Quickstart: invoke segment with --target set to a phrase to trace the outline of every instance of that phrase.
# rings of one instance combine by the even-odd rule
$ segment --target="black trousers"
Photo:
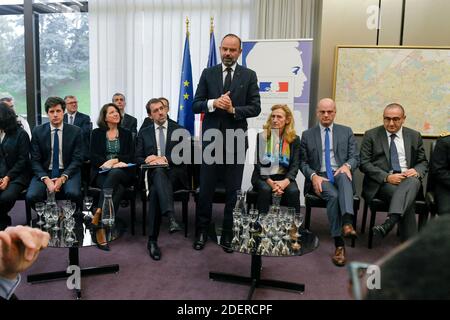
[[[98,174],[95,180],[95,185],[101,189],[112,188],[113,190],[113,205],[117,213],[119,206],[120,202],[126,190],[126,187],[132,183],[132,176],[129,172],[125,171],[130,169],[115,168],[105,173]],[[103,192],[101,191],[97,207],[102,209],[104,198]]]
[[[197,204],[196,219],[196,232],[206,232],[211,221],[212,213],[212,206],[214,194],[218,181],[219,176],[223,178],[225,184],[226,200],[224,212],[223,227],[223,232],[231,232],[232,226],[233,224],[232,211],[235,205],[237,197],[236,196],[237,190],[240,190],[241,186],[244,167],[244,164],[215,164],[209,165],[204,163],[201,165],[200,180],[200,189],[199,200]]]
[[[0,191],[0,220],[9,220],[7,217],[9,211],[14,207],[15,203],[18,198],[20,194],[26,187],[19,183],[12,181],[4,191]]]
[[[147,177],[150,186],[148,198],[149,212],[149,240],[156,241],[159,235],[162,215],[168,214],[169,215],[174,212],[174,207],[173,192],[184,187],[184,184],[180,176],[175,169],[160,168],[156,168],[147,171]]]
[[[435,198],[437,206],[438,213],[439,215],[443,215],[445,214],[450,215],[450,188],[444,186],[440,184],[436,184],[435,189]]]
[[[272,198],[272,188],[263,179],[259,179],[253,187],[258,193],[257,208],[260,213],[268,213]],[[295,207],[296,212],[300,212],[300,192],[297,185],[296,181],[291,181],[284,191],[281,201],[289,207]],[[285,179],[282,177],[275,176],[271,179],[280,180]]]

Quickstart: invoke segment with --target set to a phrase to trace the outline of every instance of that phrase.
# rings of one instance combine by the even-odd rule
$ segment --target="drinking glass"
[[[39,217],[39,222],[38,220],[37,225],[41,226],[45,224],[46,223],[42,221],[42,216],[44,212],[45,208],[45,203],[41,202],[39,202],[35,204],[35,210],[37,214]]]

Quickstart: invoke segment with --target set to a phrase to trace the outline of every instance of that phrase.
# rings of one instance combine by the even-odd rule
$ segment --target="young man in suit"
[[[49,122],[34,128],[32,135],[31,146],[31,165],[34,175],[32,179],[26,195],[27,200],[33,207],[36,202],[44,201],[47,192],[64,192],[65,198],[77,203],[80,208],[82,195],[81,192],[81,167],[83,159],[82,142],[82,134],[81,129],[76,126],[63,123],[65,104],[64,100],[58,97],[49,97],[45,103],[45,109],[49,119]]]
[[[78,105],[77,96],[69,95],[63,98],[66,104],[66,112],[63,119],[64,123],[66,123],[77,126],[82,129],[83,139],[83,153],[85,161],[89,159],[89,152],[90,134],[92,129],[92,125],[91,121],[90,116],[85,114],[78,111]]]
[[[136,159],[138,164],[168,165],[168,167],[160,167],[151,169],[147,171],[147,179],[150,185],[149,196],[149,233],[148,248],[150,257],[155,260],[160,260],[161,256],[161,251],[157,244],[162,215],[167,214],[170,222],[169,231],[172,233],[181,229],[174,217],[173,192],[182,188],[186,188],[188,180],[184,164],[175,164],[172,160],[172,150],[176,145],[178,141],[171,141],[175,130],[185,130],[175,122],[168,120],[167,115],[168,110],[159,99],[151,99],[147,104],[153,123],[141,130],[137,136]],[[188,137],[189,132],[185,131]]]
[[[414,202],[421,187],[421,183],[428,170],[428,164],[423,145],[421,133],[403,126],[406,118],[404,109],[400,104],[392,103],[385,107],[383,114],[383,125],[372,129],[365,132],[361,147],[360,154],[361,163],[360,170],[365,174],[363,184],[363,198],[369,202],[375,197],[389,203],[388,218],[384,223],[373,228],[374,236],[385,237],[394,227],[400,221],[400,230],[403,240],[408,239],[417,232],[414,208]]]
[[[137,119],[129,114],[125,113],[126,101],[125,96],[121,93],[115,93],[112,98],[112,102],[118,106],[121,111],[122,115],[122,118],[121,127],[130,130],[133,134],[133,139],[137,134]]]
[[[324,199],[327,203],[327,214],[331,230],[331,234],[335,241],[335,252],[331,261],[338,266],[344,266],[346,262],[345,251],[345,244],[342,236],[352,238],[358,236],[352,224],[354,212],[353,207],[353,198],[354,190],[352,182],[353,174],[359,164],[359,159],[357,151],[357,144],[351,128],[334,123],[336,112],[336,104],[332,99],[326,98],[319,101],[316,112],[320,124],[303,132],[301,140],[300,155],[300,168],[305,177],[305,194],[311,192]]]
[[[237,60],[242,51],[240,38],[233,34],[228,34],[222,40],[220,48],[222,63],[203,70],[195,95],[193,106],[194,113],[205,113],[202,125],[203,137],[211,129],[219,130],[223,138],[223,146],[216,139],[212,142],[203,139],[203,150],[208,147],[223,150],[223,158],[215,154],[216,161],[211,164],[206,163],[203,158],[200,173],[200,190],[198,206],[196,213],[196,237],[193,247],[197,250],[203,249],[207,240],[207,232],[211,219],[213,197],[219,176],[225,177],[226,199],[223,224],[222,245],[226,252],[231,252],[230,245],[231,241],[232,213],[236,200],[236,193],[241,187],[245,158],[245,152],[247,148],[247,139],[242,143],[239,138],[226,139],[226,132],[239,135],[240,130],[243,136],[247,129],[247,118],[258,116],[261,112],[259,91],[257,77],[254,71],[237,64]],[[236,140],[244,145],[235,145]]]

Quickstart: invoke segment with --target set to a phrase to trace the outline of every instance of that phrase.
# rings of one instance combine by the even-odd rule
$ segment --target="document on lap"
[[[102,169],[98,172],[100,173],[104,173],[109,171],[114,168],[109,168],[107,169]],[[126,165],[128,166],[123,168],[127,168],[132,167],[137,165],[133,163],[129,163]]]

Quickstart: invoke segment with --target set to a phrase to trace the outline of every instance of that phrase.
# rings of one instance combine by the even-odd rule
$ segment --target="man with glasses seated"
[[[388,217],[384,223],[373,228],[374,236],[384,237],[400,222],[402,239],[406,240],[417,232],[414,208],[414,203],[421,186],[422,181],[428,170],[428,163],[424,150],[422,138],[419,132],[403,126],[406,118],[404,109],[399,103],[391,103],[385,107],[383,114],[384,125],[371,129],[364,134],[360,152],[360,169],[365,175],[363,183],[363,198],[369,202],[374,198],[378,198],[389,204]]]
[[[82,129],[83,141],[83,155],[85,161],[89,159],[89,151],[90,135],[92,127],[90,116],[86,114],[82,113],[78,111],[78,105],[77,96],[69,95],[63,98],[66,104],[66,112],[64,115],[64,123],[66,123],[77,126]]]
[[[49,97],[45,103],[45,109],[49,118],[49,122],[34,128],[31,143],[31,166],[34,174],[26,196],[26,201],[33,206],[36,202],[40,202],[44,200],[46,193],[64,192],[65,198],[77,203],[80,208],[82,195],[81,192],[81,167],[83,159],[82,148],[82,134],[81,129],[76,126],[63,123],[63,117],[65,108],[65,104],[64,100],[58,97]]]

